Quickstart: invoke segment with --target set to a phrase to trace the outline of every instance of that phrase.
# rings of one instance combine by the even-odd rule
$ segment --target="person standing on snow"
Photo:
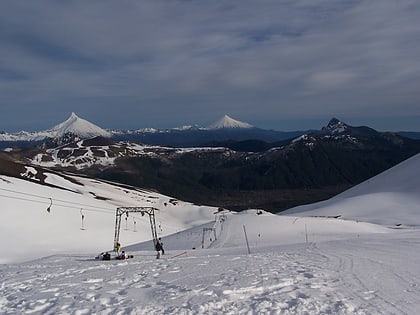
[[[121,245],[119,242],[117,242],[115,248],[117,255],[118,257],[120,255]]]
[[[163,256],[164,254],[164,252],[163,243],[161,239],[162,238],[159,238],[156,243],[156,244],[155,248],[158,253],[158,258],[160,255],[160,250],[162,253]]]

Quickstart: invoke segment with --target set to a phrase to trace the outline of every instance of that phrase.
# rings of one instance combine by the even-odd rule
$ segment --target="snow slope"
[[[418,175],[420,168],[420,154],[419,154],[380,174],[326,201],[297,207],[287,210],[283,214],[303,216],[334,216],[341,215],[341,218],[352,220],[362,221],[391,226],[401,225],[410,226],[420,226],[420,179]]]
[[[6,249],[0,256],[0,263],[19,262],[59,253],[93,253],[112,249],[114,237],[115,214],[117,207],[139,206],[152,207],[159,209],[156,215],[156,222],[159,226],[159,235],[171,234],[212,220],[215,208],[197,206],[152,192],[129,189],[86,178],[74,177],[65,178],[51,173],[46,173],[47,177],[46,182],[56,187],[51,187],[19,179],[4,176],[0,176],[0,194],[2,219],[0,223],[0,247]],[[149,218],[138,215],[134,215],[122,221],[122,229],[128,231],[121,233],[120,238],[123,245],[147,240],[151,238]],[[36,171],[32,168],[27,168],[26,176],[31,179]],[[46,212],[52,201],[51,210]],[[82,223],[82,214],[84,218]]]
[[[420,298],[418,266],[419,260],[419,230],[410,233],[377,235],[362,238],[322,243],[314,243],[290,246],[275,246],[254,249],[249,256],[243,248],[195,250],[174,258],[179,253],[169,250],[163,259],[158,260],[149,252],[135,252],[135,258],[130,260],[105,262],[92,260],[89,255],[56,255],[23,264],[0,266],[2,285],[0,289],[0,308],[4,314],[20,313],[47,314],[268,314],[417,314]]]
[[[414,176],[419,166],[419,155],[394,168],[322,204],[292,210],[294,215],[275,215],[257,209],[238,213],[185,203],[154,193],[119,187],[93,180],[74,177],[66,178],[52,174],[48,174],[48,182],[67,190],[43,186],[0,175],[0,198],[3,206],[0,236],[9,256],[1,256],[3,262],[16,262],[0,266],[0,313],[9,314],[218,314],[417,314],[420,306],[420,231],[418,223],[418,179]],[[92,259],[97,253],[112,246],[115,206],[122,205],[152,205],[160,209],[157,219],[159,234],[163,239],[166,255],[156,260],[155,252],[151,250],[150,229],[146,218],[138,217],[136,226],[129,219],[122,223],[121,236],[125,250],[134,255],[134,259],[103,261]],[[84,207],[86,230],[80,230],[80,207]],[[404,201],[404,207],[398,207],[398,221],[394,221],[395,205]],[[50,195],[54,198],[50,213],[46,212]],[[339,208],[340,218],[324,217],[337,214]],[[39,259],[16,264],[31,257]],[[27,177],[36,170],[28,168]],[[357,208],[351,205],[354,200],[359,202]]]

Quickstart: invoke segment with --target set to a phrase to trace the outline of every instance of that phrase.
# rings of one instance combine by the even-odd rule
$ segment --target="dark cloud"
[[[420,4],[415,0],[365,0],[237,1],[78,1],[60,1],[23,2],[10,0],[0,2],[0,102],[2,110],[0,129],[12,130],[46,128],[65,118],[72,111],[105,127],[114,128],[134,128],[150,126],[170,127],[190,123],[206,124],[226,113],[256,125],[279,129],[304,128],[303,124],[309,122],[322,124],[333,115],[355,121],[371,117],[371,125],[383,128],[396,114],[400,118],[385,127],[395,129],[415,129],[418,125],[413,117],[420,118],[420,18]],[[18,115],[23,110],[27,115]]]

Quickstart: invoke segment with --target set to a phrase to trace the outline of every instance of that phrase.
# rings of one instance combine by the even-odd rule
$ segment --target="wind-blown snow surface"
[[[45,210],[47,204],[41,199],[39,205],[27,201],[1,197],[2,203],[9,206],[8,218],[2,220],[0,234],[4,247],[15,255],[9,262],[20,260],[25,256],[14,253],[10,244],[15,239],[14,246],[38,256],[50,256],[22,263],[15,263],[0,266],[0,314],[88,314],[92,313],[107,314],[417,314],[420,307],[420,231],[418,223],[419,200],[413,197],[419,194],[420,181],[411,175],[420,168],[418,156],[334,199],[340,203],[344,196],[355,198],[367,198],[354,209],[347,203],[334,207],[333,199],[326,203],[327,209],[319,207],[308,213],[318,217],[308,217],[294,209],[294,216],[277,215],[251,210],[238,213],[223,211],[212,214],[217,209],[190,205],[161,195],[130,190],[86,179],[72,178],[83,185],[77,184],[56,175],[48,175],[49,182],[71,191],[62,191],[1,176],[0,185],[2,195],[10,194],[5,189],[30,192],[35,195],[54,196],[56,200],[49,215]],[[146,217],[141,226],[123,222],[121,233],[124,248],[134,259],[103,261],[92,259],[101,250],[109,249],[112,243],[114,218],[111,212],[86,212],[86,230],[80,230],[80,216],[77,203],[74,210],[66,203],[60,208],[58,200],[68,200],[71,195],[75,202],[111,209],[116,205],[124,202],[128,205],[154,205],[160,209],[157,218],[166,253],[157,260],[150,241],[136,243],[141,239],[149,239],[150,230]],[[406,196],[404,207],[398,208],[398,222],[391,213],[397,208],[381,204],[367,196],[375,193],[391,201],[393,196]],[[342,214],[339,219],[318,216],[326,214],[331,215]],[[43,231],[25,229],[34,225]],[[87,235],[91,229],[96,231],[85,238],[79,235]],[[15,195],[29,199],[35,199],[27,195]],[[399,180],[408,184],[404,186],[398,185]],[[35,211],[37,215],[28,215],[29,211]],[[26,204],[25,211],[20,210]]]

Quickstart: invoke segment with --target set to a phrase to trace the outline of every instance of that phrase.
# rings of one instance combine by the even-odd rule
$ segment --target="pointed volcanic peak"
[[[348,125],[335,117],[331,119],[327,125],[328,126],[323,127],[322,130],[327,132],[331,134],[339,134],[344,132],[348,130],[349,129],[349,125]]]
[[[338,135],[345,134],[353,136],[364,136],[366,137],[375,136],[379,134],[377,131],[369,127],[365,126],[361,126],[355,127],[356,126],[351,126],[336,118],[332,118],[327,125],[328,126],[323,127],[321,131],[324,133],[331,135]]]
[[[86,120],[79,117],[73,112],[67,120],[57,125],[48,131],[56,137],[61,137],[68,133],[72,133],[82,138],[90,138],[99,136],[106,137],[110,137],[111,135],[109,132],[90,122]]]
[[[219,129],[238,128],[253,128],[255,127],[250,124],[243,122],[239,121],[232,118],[227,115],[224,115],[223,117],[208,127],[210,129]]]

